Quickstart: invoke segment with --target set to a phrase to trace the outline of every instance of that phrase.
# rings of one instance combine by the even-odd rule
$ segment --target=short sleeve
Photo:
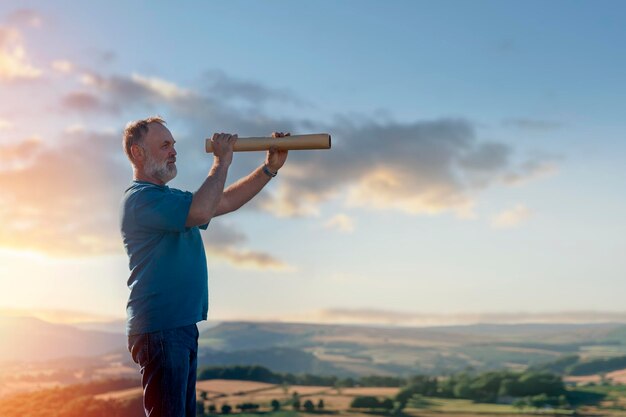
[[[134,214],[136,223],[140,226],[154,230],[174,232],[184,232],[188,229],[185,226],[193,197],[192,192],[173,192],[167,188],[166,190],[150,187],[137,193]]]

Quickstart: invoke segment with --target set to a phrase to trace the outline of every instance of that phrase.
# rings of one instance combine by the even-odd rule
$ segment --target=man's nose
[[[170,154],[172,155],[170,156],[176,156],[177,154],[176,150],[174,150],[176,149],[172,147],[171,150]]]

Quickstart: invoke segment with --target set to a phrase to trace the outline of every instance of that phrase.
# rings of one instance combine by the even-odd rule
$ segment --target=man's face
[[[145,152],[144,169],[145,173],[165,183],[170,181],[177,175],[176,158],[177,153],[174,148],[175,141],[167,128],[159,123],[153,122],[148,125],[148,133],[144,139],[143,146]]]

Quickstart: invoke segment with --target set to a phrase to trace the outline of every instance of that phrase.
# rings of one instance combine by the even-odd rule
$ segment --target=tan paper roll
[[[234,152],[257,151],[269,150],[270,146],[274,146],[280,150],[302,150],[331,149],[331,135],[324,133],[318,134],[296,135],[278,138],[266,137],[241,137],[236,140],[233,150]],[[213,149],[210,137],[205,143],[206,153],[212,153]]]

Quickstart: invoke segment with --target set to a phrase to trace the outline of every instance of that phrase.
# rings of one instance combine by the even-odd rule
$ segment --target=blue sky
[[[277,129],[303,133],[327,130],[334,138],[333,150],[292,153],[282,174],[245,210],[217,219],[204,237],[209,259],[212,318],[240,318],[416,324],[462,321],[464,315],[517,313],[520,320],[538,318],[532,314],[585,311],[624,312],[626,207],[625,128],[626,68],[624,2],[375,1],[311,2],[282,1],[180,2],[25,2],[0,4],[0,185],[0,218],[5,226],[0,235],[0,308],[73,310],[122,318],[126,299],[126,259],[116,233],[116,205],[131,174],[118,143],[125,122],[157,113],[165,117],[179,144],[179,176],[171,185],[193,191],[210,169],[211,158],[201,152],[204,138],[217,130],[259,136]],[[263,154],[236,155],[229,183],[263,162]]]

